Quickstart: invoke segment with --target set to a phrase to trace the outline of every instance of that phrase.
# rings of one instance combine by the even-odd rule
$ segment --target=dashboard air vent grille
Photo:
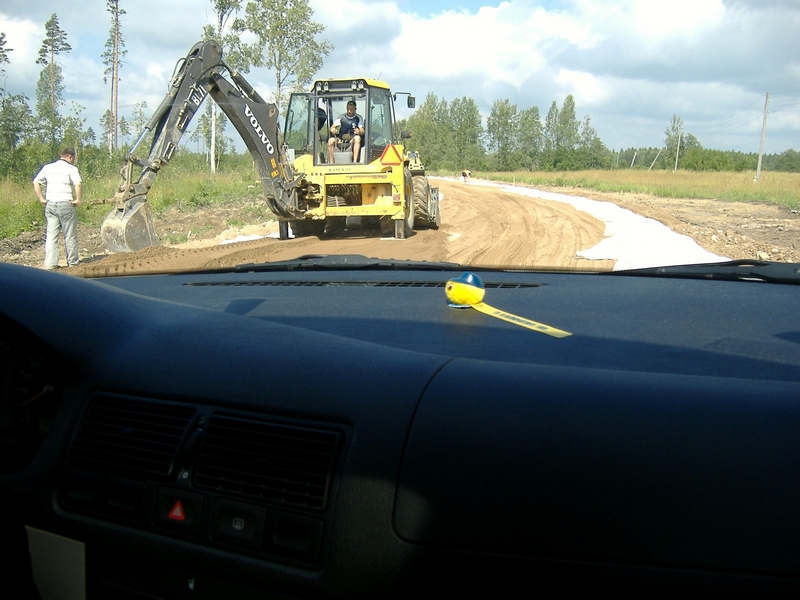
[[[69,449],[68,460],[72,466],[108,473],[133,472],[165,477],[172,474],[180,447],[195,414],[193,408],[106,396],[98,396],[92,402],[82,421]]]
[[[331,484],[340,436],[338,432],[306,428],[217,414],[212,416],[203,439],[196,465],[194,483],[198,487],[284,505],[317,509],[325,509]]]

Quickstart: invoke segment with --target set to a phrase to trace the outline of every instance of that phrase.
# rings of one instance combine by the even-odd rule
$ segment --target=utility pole
[[[682,137],[682,128],[679,134],[678,142],[677,146],[676,151],[675,165],[673,171],[674,172],[676,172],[678,164],[679,153]]]
[[[765,137],[767,120],[768,110],[769,96],[769,92],[767,92],[765,102],[763,119],[759,153],[757,168],[757,171],[754,177],[753,181],[755,184],[758,180],[760,175],[762,164],[762,160],[764,149]]]
[[[648,169],[648,171],[651,171],[662,150],[660,147],[656,156]]]

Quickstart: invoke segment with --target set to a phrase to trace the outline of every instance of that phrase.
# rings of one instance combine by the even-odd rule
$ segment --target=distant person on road
[[[44,166],[33,180],[34,191],[44,208],[46,223],[46,232],[44,268],[50,270],[58,268],[58,244],[59,234],[63,231],[68,266],[78,265],[78,248],[76,231],[77,221],[75,207],[80,205],[82,197],[82,182],[78,169],[74,164],[76,156],[74,149],[66,148],[61,151],[59,160]],[[44,196],[41,188],[45,185]]]
[[[356,102],[352,100],[347,102],[346,113],[336,119],[330,129],[330,133],[334,135],[328,139],[328,154],[330,163],[334,163],[334,145],[340,140],[340,136],[347,135],[351,136],[353,147],[353,162],[359,162],[359,153],[361,146],[361,140],[364,133],[364,121],[362,117],[356,113]]]
[[[472,175],[471,171],[467,169],[463,169],[461,175],[462,182],[466,183],[468,178],[470,178]]]

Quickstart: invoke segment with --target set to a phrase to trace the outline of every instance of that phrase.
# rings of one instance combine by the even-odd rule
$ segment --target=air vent
[[[68,461],[72,466],[107,473],[137,473],[166,478],[173,473],[178,452],[195,413],[192,408],[106,396],[99,396],[94,398],[80,425],[69,450]]]
[[[340,436],[337,432],[284,425],[217,414],[211,417],[200,449],[195,471],[194,483],[197,487],[277,504],[324,510],[328,498]]]
[[[184,283],[185,286],[202,287],[368,287],[391,288],[444,288],[446,281],[420,281],[416,280],[402,281],[299,281],[262,281],[224,281],[192,282]],[[484,282],[484,287],[488,289],[520,289],[540,287],[547,284],[542,283],[490,282]]]

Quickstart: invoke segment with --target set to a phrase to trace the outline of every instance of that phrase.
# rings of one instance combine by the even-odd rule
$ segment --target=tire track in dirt
[[[578,258],[576,253],[596,245],[604,236],[605,225],[596,219],[563,203],[527,198],[493,188],[467,184],[450,183],[441,187],[449,194],[442,210],[443,226],[450,238],[449,260],[481,266],[513,266],[603,270],[613,268],[614,260],[596,261]]]
[[[442,194],[442,227],[438,230],[418,230],[406,240],[382,239],[378,230],[356,229],[321,238],[307,237],[284,241],[268,238],[198,248],[191,244],[147,248],[138,252],[114,254],[92,263],[83,264],[68,270],[72,274],[91,277],[227,268],[240,264],[287,260],[306,254],[359,254],[380,259],[400,259],[455,262],[466,265],[601,270],[612,269],[614,260],[593,261],[576,257],[576,252],[590,248],[603,239],[604,223],[565,204],[523,197],[494,188],[441,180],[436,182]]]

